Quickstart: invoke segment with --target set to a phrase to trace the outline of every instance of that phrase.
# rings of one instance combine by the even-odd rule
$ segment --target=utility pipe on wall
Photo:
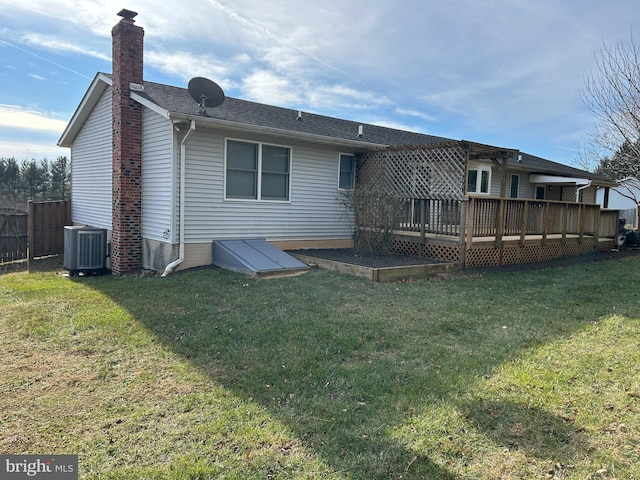
[[[189,127],[189,129],[183,138],[180,145],[180,191],[179,200],[180,204],[179,209],[179,258],[167,265],[162,275],[163,278],[174,271],[174,269],[184,261],[184,249],[185,207],[185,202],[186,192],[185,194],[186,176],[185,168],[186,162],[186,141],[195,129],[195,121],[191,120]]]

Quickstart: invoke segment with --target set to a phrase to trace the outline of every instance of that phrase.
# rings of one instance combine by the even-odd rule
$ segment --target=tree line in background
[[[70,196],[70,163],[66,156],[60,156],[54,161],[50,162],[46,159],[38,161],[34,160],[25,160],[18,162],[13,158],[0,158],[0,208],[15,208],[21,210],[26,210],[28,201],[44,201],[67,200]]]

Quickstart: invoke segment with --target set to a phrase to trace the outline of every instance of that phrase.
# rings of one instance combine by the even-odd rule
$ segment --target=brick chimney
[[[141,175],[142,157],[142,110],[140,105],[130,98],[130,83],[143,83],[143,42],[144,32],[142,28],[134,25],[134,18],[137,14],[128,10],[122,10],[118,15],[123,17],[112,30],[112,119],[113,123],[112,136],[112,248],[111,257],[113,274],[119,275],[142,268],[142,233],[141,229],[142,213],[141,203],[142,191]]]

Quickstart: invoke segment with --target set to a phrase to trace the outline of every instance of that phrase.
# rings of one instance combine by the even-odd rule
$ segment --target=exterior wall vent
[[[106,269],[106,263],[107,233],[106,229],[80,226],[64,226],[64,267],[73,275],[80,272],[87,273],[103,273]]]

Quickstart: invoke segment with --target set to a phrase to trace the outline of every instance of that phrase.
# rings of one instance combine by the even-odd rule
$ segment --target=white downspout
[[[186,191],[185,193],[186,175],[185,169],[186,161],[186,141],[194,130],[195,132],[195,121],[191,119],[189,129],[183,138],[180,145],[180,191],[179,200],[180,204],[179,209],[179,258],[167,265],[162,275],[163,278],[174,271],[174,269],[184,261],[184,248],[185,208],[185,201]]]
[[[579,203],[580,195],[580,191],[589,187],[592,185],[592,180],[588,180],[588,182],[587,184],[577,188],[576,191],[576,203]]]

